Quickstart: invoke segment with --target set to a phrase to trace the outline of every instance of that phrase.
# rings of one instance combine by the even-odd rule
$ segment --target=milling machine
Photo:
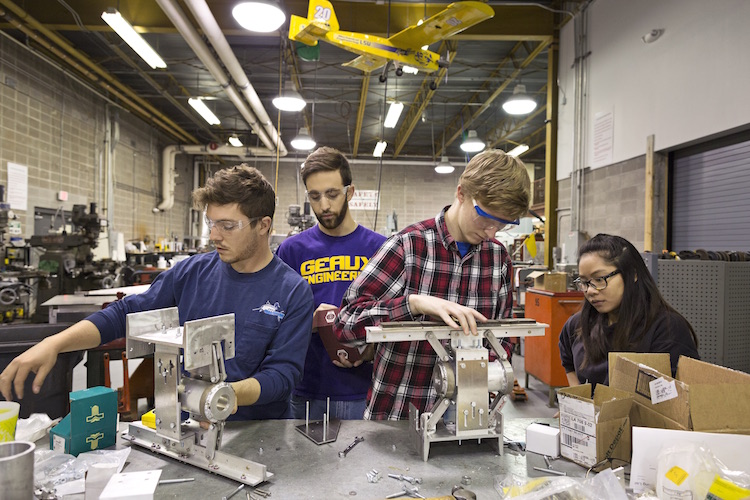
[[[45,288],[40,287],[38,299],[39,305],[57,295],[73,293],[78,290],[88,290],[114,287],[117,279],[117,263],[108,260],[94,261],[93,249],[97,247],[100,233],[105,220],[100,219],[96,211],[96,203],[91,203],[87,214],[85,205],[73,205],[71,221],[74,229],[69,233],[64,231],[60,234],[34,235],[28,240],[31,247],[42,247],[44,251],[39,260],[39,270],[49,272],[49,287]]]

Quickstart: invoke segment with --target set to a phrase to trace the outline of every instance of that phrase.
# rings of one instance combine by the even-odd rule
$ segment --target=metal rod
[[[160,480],[159,479],[158,484],[167,484],[180,483],[193,481],[196,479],[194,478],[181,478],[179,479],[166,479]]]
[[[566,476],[566,472],[554,470],[552,469],[547,469],[534,466],[536,467],[533,467],[534,470],[546,473],[553,474],[551,475]]]
[[[245,484],[240,484],[236,489],[232,491],[229,495],[222,497],[222,500],[228,500],[237,493],[242,490],[245,486]]]

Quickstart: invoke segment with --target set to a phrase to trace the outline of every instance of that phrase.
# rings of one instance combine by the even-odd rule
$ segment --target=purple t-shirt
[[[345,236],[337,237],[326,235],[317,225],[283,241],[277,251],[278,256],[310,284],[313,293],[316,309],[322,302],[339,306],[346,290],[386,239],[387,238],[360,225],[353,232]],[[349,369],[336,367],[331,361],[319,336],[313,333],[306,359],[302,381],[297,386],[294,392],[297,396],[314,399],[324,399],[329,397],[333,400],[346,401],[366,398],[371,382],[372,363],[364,363],[358,367]]]

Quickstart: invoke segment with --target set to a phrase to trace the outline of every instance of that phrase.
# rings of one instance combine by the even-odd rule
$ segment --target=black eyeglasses
[[[587,291],[589,286],[593,287],[595,290],[599,291],[603,290],[607,287],[608,283],[608,279],[622,272],[620,270],[616,270],[604,276],[600,277],[596,277],[589,280],[582,280],[580,277],[574,280],[573,283],[578,290],[583,292]]]
[[[346,193],[350,185],[343,186],[343,190],[339,189],[329,189],[322,193],[315,191],[307,191],[306,193],[310,201],[316,203],[321,201],[323,196],[330,201],[334,201],[340,197],[344,193]]]

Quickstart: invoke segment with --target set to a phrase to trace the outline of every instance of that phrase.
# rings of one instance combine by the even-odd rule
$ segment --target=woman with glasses
[[[570,385],[608,383],[608,352],[670,353],[671,369],[674,376],[680,354],[699,359],[696,336],[689,322],[667,303],[660,293],[640,254],[630,242],[618,236],[599,234],[581,246],[578,259],[579,277],[574,281],[578,290],[583,291],[586,299],[581,310],[566,322],[560,335],[559,346],[562,362]]]

